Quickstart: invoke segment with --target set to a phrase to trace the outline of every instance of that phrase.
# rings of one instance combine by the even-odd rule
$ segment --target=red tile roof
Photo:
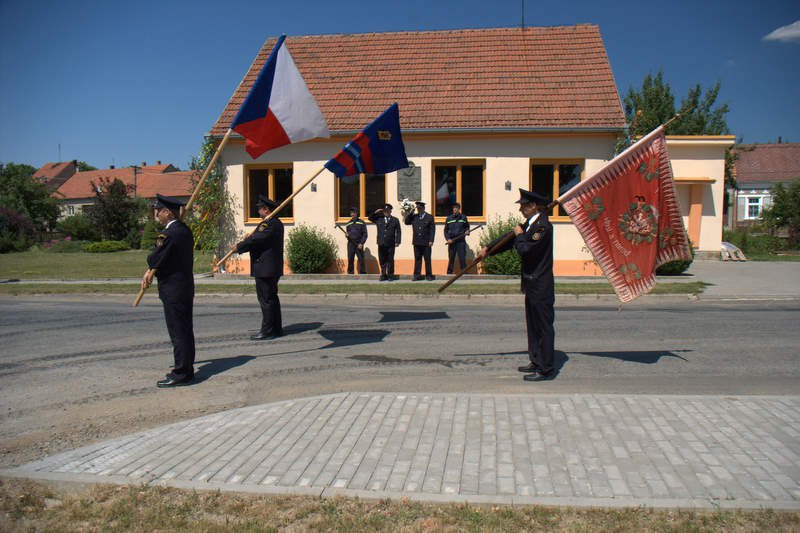
[[[736,145],[733,150],[738,156],[734,164],[734,171],[737,182],[740,186],[750,183],[770,183],[787,182],[800,178],[800,143],[784,143],[780,144],[768,144]]]
[[[157,193],[169,196],[181,197],[190,195],[192,191],[191,179],[193,171],[160,172],[160,168],[168,165],[155,166],[140,167],[136,173],[136,195],[145,198],[154,198]],[[127,168],[105,169],[77,173],[59,187],[55,194],[65,199],[80,199],[94,197],[95,193],[90,183],[99,183],[103,177],[111,180],[118,179],[129,185],[134,185],[134,173],[132,168]]]
[[[75,160],[66,162],[48,162],[40,168],[33,174],[32,178],[43,182],[54,189],[58,188],[62,184],[77,171],[77,163]]]
[[[574,26],[484,29],[287,37],[286,44],[333,132],[348,132],[361,130],[395,100],[399,103],[404,130],[500,129],[543,130],[551,129],[590,130],[622,129],[626,121],[598,26],[586,24]],[[210,132],[214,135],[224,135],[275,44],[277,38],[269,38]]]

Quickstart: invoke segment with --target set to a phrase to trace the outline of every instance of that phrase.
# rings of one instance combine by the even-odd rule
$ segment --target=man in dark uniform
[[[447,274],[453,274],[454,258],[458,256],[461,272],[466,268],[466,247],[465,236],[469,234],[469,223],[467,217],[461,213],[461,206],[458,202],[452,204],[452,212],[446,219],[444,230],[444,234],[448,247],[448,261]]]
[[[190,229],[179,219],[180,207],[185,204],[177,199],[157,194],[154,206],[155,216],[159,223],[165,227],[158,236],[156,246],[148,256],[147,261],[149,269],[142,279],[141,286],[145,289],[151,285],[154,270],[158,283],[158,293],[163,305],[167,329],[173,348],[174,366],[165,379],[157,382],[159,388],[187,385],[194,380],[195,341],[193,331],[193,303],[194,291],[193,268],[193,236]]]
[[[514,248],[521,257],[521,288],[525,295],[525,310],[530,364],[517,368],[521,372],[525,372],[524,380],[529,381],[540,381],[552,379],[555,375],[554,360],[554,291],[553,264],[553,228],[548,219],[547,210],[549,199],[537,193],[520,189],[520,211],[525,218],[524,222],[513,229],[516,236],[491,254],[495,255]],[[477,257],[485,258],[491,248],[500,241],[500,237],[482,249]]]
[[[353,207],[349,210],[351,218],[345,226],[348,242],[348,257],[347,274],[354,274],[354,256],[358,257],[358,266],[359,274],[365,274],[366,270],[364,260],[364,245],[367,239],[367,228],[365,222],[359,218],[357,208]]]
[[[381,270],[380,281],[391,281],[395,279],[394,270],[394,262],[395,248],[399,246],[401,242],[401,231],[399,219],[392,216],[392,205],[387,203],[384,208],[376,210],[373,214],[369,216],[369,220],[375,224],[377,229],[377,240],[379,261]]]
[[[412,240],[415,261],[414,266],[413,281],[417,281],[423,279],[421,275],[421,261],[424,257],[426,274],[425,279],[434,281],[435,277],[432,273],[431,250],[435,236],[435,225],[432,215],[425,213],[425,203],[420,201],[415,202],[417,213],[410,212],[405,215],[404,219],[405,225],[411,225],[413,229]]]
[[[252,234],[236,245],[237,253],[250,253],[251,276],[255,277],[257,297],[262,311],[262,320],[261,327],[258,333],[250,337],[251,340],[266,340],[283,336],[281,309],[278,294],[278,282],[283,273],[284,261],[284,224],[275,216],[268,221],[262,221]],[[262,219],[266,218],[279,204],[259,194],[256,206]]]

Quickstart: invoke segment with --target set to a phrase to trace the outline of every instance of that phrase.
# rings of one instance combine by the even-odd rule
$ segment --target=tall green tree
[[[95,203],[87,209],[89,215],[104,240],[127,241],[132,247],[138,247],[141,237],[139,232],[143,217],[146,215],[147,209],[146,202],[142,199],[136,199],[131,196],[133,186],[127,185],[116,177],[113,181],[103,176],[98,182],[90,182],[95,193]]]
[[[623,103],[631,137],[635,137],[647,134],[658,126],[667,122],[679,111],[683,115],[667,127],[666,133],[676,135],[718,135],[730,133],[724,116],[729,112],[728,104],[716,105],[721,85],[718,81],[714,86],[704,91],[700,84],[691,87],[676,111],[675,98],[669,83],[664,80],[663,73],[660,69],[654,77],[650,72],[644,78],[641,89],[636,90],[631,86],[623,99]]]
[[[800,245],[800,176],[785,187],[783,183],[779,183],[772,189],[773,205],[762,212],[762,218],[768,227],[775,229],[787,229],[789,238],[789,246],[795,250]]]
[[[95,167],[83,161],[78,161],[77,164],[77,170],[81,172],[83,172],[97,170],[97,167]]]
[[[42,231],[53,227],[59,214],[59,200],[50,194],[50,190],[42,183],[31,178],[37,169],[27,164],[17,164],[10,162],[4,164],[0,162],[0,206],[18,213],[22,215],[32,223],[36,229]]]

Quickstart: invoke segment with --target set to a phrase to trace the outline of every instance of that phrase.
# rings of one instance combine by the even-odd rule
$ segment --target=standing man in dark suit
[[[424,257],[426,274],[425,279],[434,281],[435,277],[432,272],[431,250],[435,237],[435,225],[432,215],[425,213],[425,203],[420,201],[415,202],[417,214],[410,212],[405,215],[404,220],[405,224],[413,227],[412,243],[414,250],[414,255],[415,261],[414,266],[413,281],[417,281],[423,279],[421,275],[421,261]]]
[[[395,279],[394,270],[394,262],[395,248],[399,246],[401,242],[401,232],[399,219],[392,216],[392,205],[387,203],[384,208],[376,210],[373,214],[369,216],[369,220],[375,224],[377,229],[377,240],[379,261],[381,269],[380,281],[391,281]]]
[[[461,211],[461,205],[456,202],[452,204],[452,212],[446,219],[444,230],[444,236],[448,245],[448,261],[447,274],[452,274],[455,257],[458,256],[461,272],[466,268],[466,247],[465,236],[469,235],[469,223],[467,218]]]
[[[547,210],[548,198],[535,192],[520,189],[520,211],[525,218],[524,222],[514,228],[515,237],[491,255],[505,252],[513,247],[521,257],[521,288],[525,295],[525,310],[530,364],[517,368],[521,372],[525,372],[524,381],[543,381],[555,378],[554,357],[554,288],[553,265],[553,228],[548,219]],[[478,255],[480,259],[485,258],[491,248],[500,241],[500,237],[482,249]]]
[[[236,251],[241,254],[246,252],[250,253],[251,276],[255,277],[257,297],[262,311],[262,320],[261,327],[258,333],[250,337],[251,340],[267,340],[283,336],[281,309],[278,294],[278,282],[283,273],[284,263],[284,225],[276,216],[268,221],[262,221],[252,234],[236,245]],[[262,219],[266,218],[279,204],[259,194],[256,206]]]
[[[157,386],[162,388],[186,385],[194,380],[195,341],[193,331],[193,303],[194,291],[193,268],[193,236],[190,229],[179,219],[180,207],[185,203],[174,198],[157,194],[154,205],[155,217],[164,228],[158,236],[155,247],[147,257],[148,269],[141,282],[141,286],[144,290],[152,284],[153,270],[158,281],[158,293],[163,305],[167,329],[173,348],[173,367],[164,380],[157,381]]]
[[[348,259],[347,274],[354,274],[354,256],[358,257],[358,268],[359,274],[365,274],[366,270],[364,260],[364,245],[367,239],[367,228],[365,222],[359,218],[357,208],[353,207],[349,210],[351,218],[345,226],[348,243]]]

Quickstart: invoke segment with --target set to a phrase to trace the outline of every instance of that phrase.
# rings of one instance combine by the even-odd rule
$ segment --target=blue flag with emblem
[[[356,175],[361,173],[372,174],[382,174],[409,167],[400,130],[398,103],[394,103],[362,131],[358,134],[335,156],[326,163],[325,167],[339,178]]]

